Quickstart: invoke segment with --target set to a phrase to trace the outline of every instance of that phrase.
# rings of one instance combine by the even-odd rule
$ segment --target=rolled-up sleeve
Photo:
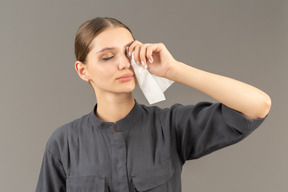
[[[196,159],[222,148],[236,143],[242,140],[257,128],[263,121],[266,117],[262,119],[248,119],[240,113],[220,103],[202,102],[194,105],[183,106],[179,104],[175,105],[171,108],[171,113],[170,120],[172,131],[175,134],[178,152],[183,163],[187,160]]]

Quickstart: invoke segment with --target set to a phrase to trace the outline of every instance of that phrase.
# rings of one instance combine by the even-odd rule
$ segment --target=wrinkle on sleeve
[[[170,125],[176,137],[178,152],[183,163],[187,160],[196,159],[213,152],[217,150],[236,143],[242,140],[252,132],[263,122],[266,117],[262,119],[248,119],[240,113],[220,103],[201,102],[195,105],[191,105],[185,106],[178,104],[171,107]]]

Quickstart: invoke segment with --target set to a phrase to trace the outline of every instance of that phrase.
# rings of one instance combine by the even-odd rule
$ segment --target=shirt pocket
[[[68,177],[67,180],[66,184],[67,192],[105,192],[105,180],[96,176],[71,176],[73,177]]]
[[[142,173],[140,173],[132,177],[133,189],[134,187],[133,192],[143,192],[147,191],[151,192],[162,191],[169,191],[166,184],[173,175],[174,171],[174,169],[171,163],[171,159],[168,159],[155,166],[151,169]]]

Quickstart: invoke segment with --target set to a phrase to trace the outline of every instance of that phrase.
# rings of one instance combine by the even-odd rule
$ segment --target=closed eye
[[[102,60],[106,61],[111,59],[115,56],[111,56],[111,57],[102,58]]]

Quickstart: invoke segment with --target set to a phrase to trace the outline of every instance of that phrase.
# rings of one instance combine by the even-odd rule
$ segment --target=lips
[[[117,78],[117,80],[122,81],[123,82],[132,80],[134,78],[134,74],[126,74],[124,75],[123,75]]]

